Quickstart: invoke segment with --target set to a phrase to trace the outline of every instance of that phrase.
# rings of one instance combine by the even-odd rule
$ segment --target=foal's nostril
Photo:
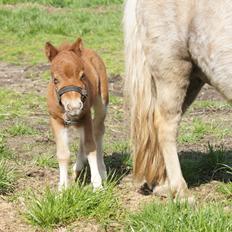
[[[67,108],[70,112],[72,109],[72,108],[70,104],[67,104]]]
[[[69,103],[67,104],[66,107],[67,112],[71,115],[73,115],[77,114],[77,112],[81,111],[83,108],[83,103],[80,101],[75,101],[77,102]]]
[[[79,108],[82,109],[83,108],[83,104],[80,100],[79,104]]]

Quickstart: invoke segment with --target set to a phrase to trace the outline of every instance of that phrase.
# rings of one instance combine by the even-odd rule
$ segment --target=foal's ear
[[[74,51],[78,56],[81,56],[83,49],[83,43],[81,38],[78,38],[74,44],[72,45],[70,50]]]
[[[49,60],[50,61],[52,61],[54,58],[58,53],[58,51],[51,43],[47,42],[46,41],[45,48],[45,53],[47,57]]]

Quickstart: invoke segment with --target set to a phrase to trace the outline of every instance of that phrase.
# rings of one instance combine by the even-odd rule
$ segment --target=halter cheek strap
[[[56,90],[58,101],[61,106],[62,106],[61,97],[64,93],[73,91],[76,92],[77,92],[81,94],[82,101],[84,102],[88,95],[87,92],[87,90],[77,86],[72,86],[73,85],[69,86],[65,86],[58,90]]]

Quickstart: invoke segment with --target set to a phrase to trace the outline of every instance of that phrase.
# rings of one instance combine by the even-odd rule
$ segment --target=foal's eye
[[[84,80],[85,78],[85,74],[83,73],[80,79],[80,80]]]
[[[53,84],[58,84],[59,82],[60,81],[56,78],[54,78],[53,82],[55,83]]]

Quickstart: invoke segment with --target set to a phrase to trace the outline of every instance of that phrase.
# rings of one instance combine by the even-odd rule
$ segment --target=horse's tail
[[[165,171],[164,160],[159,148],[156,127],[157,123],[155,115],[156,91],[155,83],[146,60],[146,58],[139,35],[138,26],[136,19],[136,10],[137,0],[127,0],[124,13],[124,32],[125,54],[126,71],[125,86],[125,91],[129,98],[131,106],[131,134],[133,146],[133,166],[134,176],[136,180],[141,181],[145,179],[150,186],[152,186],[156,183],[162,181],[165,176]]]

